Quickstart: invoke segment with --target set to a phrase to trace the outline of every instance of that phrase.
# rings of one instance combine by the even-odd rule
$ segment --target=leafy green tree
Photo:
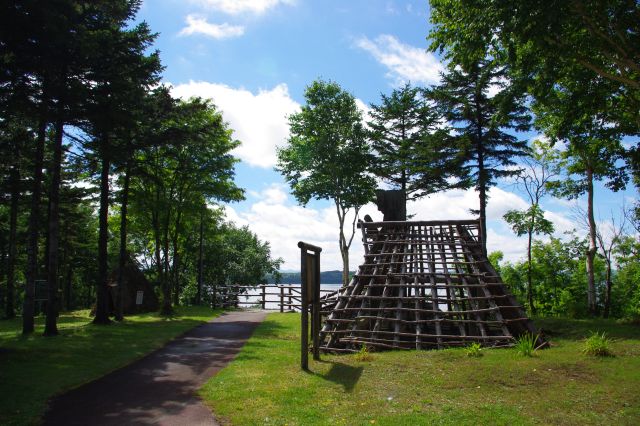
[[[520,141],[507,130],[523,131],[529,128],[530,117],[526,113],[526,109],[522,104],[520,98],[512,93],[502,80],[505,76],[504,69],[487,58],[470,64],[468,68],[452,68],[442,76],[442,84],[433,89],[433,97],[444,116],[453,126],[453,131],[446,136],[447,144],[459,153],[456,157],[463,158],[462,169],[457,174],[464,176],[467,183],[472,184],[479,195],[479,209],[475,211],[480,216],[483,250],[486,255],[486,208],[488,201],[488,189],[496,184],[497,179],[517,175],[520,171],[512,167],[516,166],[515,158],[527,155],[526,142]],[[489,91],[496,88],[500,89],[493,97]]]
[[[640,242],[637,236],[631,236],[627,235],[622,237],[613,249],[615,262],[617,266],[616,272],[613,278],[615,283],[612,290],[612,300],[616,302],[611,304],[611,314],[615,316],[620,316],[635,319],[640,319]]]
[[[99,274],[97,286],[97,302],[94,324],[109,324],[108,303],[108,261],[107,257],[108,233],[108,210],[110,199],[109,177],[112,171],[112,165],[120,161],[126,162],[129,149],[127,143],[133,128],[137,125],[132,109],[140,104],[150,86],[156,82],[161,68],[157,53],[147,55],[146,51],[151,45],[155,37],[144,22],[129,28],[129,23],[134,19],[140,5],[139,1],[118,2],[105,10],[100,9],[96,11],[101,20],[102,28],[91,35],[89,47],[100,55],[90,58],[96,63],[103,62],[100,66],[90,67],[89,76],[94,83],[87,107],[89,130],[92,136],[93,149],[99,158],[100,166],[100,205],[99,222],[100,226],[98,252]],[[110,59],[106,62],[102,60],[105,56]]]
[[[205,201],[237,201],[243,199],[243,191],[233,183],[235,159],[229,152],[239,144],[231,136],[231,131],[223,121],[221,113],[209,102],[197,98],[175,104],[162,102],[156,126],[157,131],[148,136],[156,139],[155,143],[140,151],[138,172],[131,177],[131,213],[137,217],[135,225],[143,234],[142,238],[147,240],[151,249],[157,281],[162,285],[163,301],[162,312],[168,314],[172,311],[172,294],[179,288],[178,273],[182,237],[185,233],[185,219],[196,221]]]
[[[557,85],[564,89],[561,79],[574,79],[576,73],[589,72],[592,76],[605,82],[609,88],[607,96],[613,98],[619,113],[616,122],[629,128],[630,133],[637,133],[640,126],[640,38],[639,24],[640,6],[637,2],[624,0],[542,1],[517,0],[505,1],[473,2],[462,0],[430,0],[432,29],[428,37],[432,40],[431,49],[440,51],[454,64],[466,65],[484,57],[488,51],[510,67],[510,77],[527,85],[536,99],[543,99],[548,88]]]
[[[517,185],[528,195],[529,208],[524,211],[512,210],[508,211],[503,217],[512,227],[517,236],[527,235],[527,298],[531,312],[536,313],[533,297],[532,283],[531,249],[534,235],[553,233],[554,229],[552,223],[544,218],[544,213],[540,207],[540,202],[549,190],[549,185],[560,173],[561,162],[559,160],[559,153],[548,144],[540,141],[534,141],[530,151],[530,156],[523,159],[521,164],[525,166],[516,178]]]
[[[335,206],[339,223],[339,245],[343,266],[343,285],[347,285],[349,277],[349,250],[355,234],[355,226],[360,208],[374,197],[375,181],[369,172],[372,159],[362,123],[362,117],[353,96],[341,88],[337,83],[316,80],[305,91],[306,104],[302,106],[302,111],[289,116],[290,136],[286,146],[278,150],[278,163],[276,168],[285,178],[291,187],[294,196],[300,204],[305,205],[313,198],[332,200]],[[354,215],[349,232],[345,233],[347,215],[352,210]]]
[[[507,66],[509,79],[532,96],[534,107],[544,106],[553,110],[557,93],[562,93],[570,107],[557,114],[560,131],[564,126],[569,128],[584,115],[584,104],[596,105],[602,116],[600,121],[617,130],[620,135],[638,136],[640,130],[640,3],[634,1],[612,0],[531,1],[527,0],[476,2],[460,0],[431,0],[431,20],[434,25],[429,35],[432,50],[440,50],[452,64],[467,64],[484,56],[488,53]],[[640,151],[637,144],[623,153],[637,187],[640,183]]]
[[[447,151],[436,144],[443,140],[442,134],[446,131],[439,128],[441,118],[428,96],[428,92],[421,88],[406,84],[400,88],[394,89],[390,95],[383,95],[379,105],[372,104],[369,114],[371,119],[368,123],[372,147],[375,152],[374,174],[382,180],[403,191],[407,200],[419,198],[434,192],[455,187],[447,180],[449,167],[442,167],[452,159],[446,157]]]
[[[567,148],[562,154],[567,176],[553,184],[554,195],[574,199],[585,194],[587,203],[586,215],[589,240],[589,245],[586,255],[586,271],[588,275],[588,307],[593,316],[597,312],[597,295],[595,282],[594,261],[597,250],[597,232],[594,212],[595,180],[604,180],[607,187],[614,191],[624,188],[628,179],[627,170],[620,161],[624,158],[625,151],[621,143],[623,131],[619,126],[611,125],[613,116],[612,104],[607,96],[608,88],[600,79],[592,77],[587,70],[562,79],[559,86],[549,90],[543,103],[535,104],[536,126],[545,132],[553,141],[561,140],[567,143]]]
[[[528,235],[527,256],[527,298],[531,312],[536,313],[532,288],[532,264],[531,255],[532,239],[534,235],[545,234],[552,234],[554,230],[553,223],[544,218],[544,213],[539,206],[539,204],[533,204],[525,211],[512,210],[508,211],[503,217],[512,227],[517,236]]]

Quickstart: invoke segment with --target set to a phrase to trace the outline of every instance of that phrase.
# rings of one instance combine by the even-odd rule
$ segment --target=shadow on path
[[[45,414],[43,424],[48,425],[212,425],[217,424],[210,410],[202,404],[196,395],[196,391],[212,376],[234,358],[267,313],[260,311],[238,311],[225,313],[208,323],[196,327],[181,337],[170,342],[164,347],[127,366],[51,400],[49,409]]]

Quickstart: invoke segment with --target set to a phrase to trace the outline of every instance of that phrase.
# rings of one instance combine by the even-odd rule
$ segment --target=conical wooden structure
[[[330,352],[352,352],[364,345],[370,348],[424,349],[465,346],[477,341],[484,346],[508,346],[513,344],[515,338],[525,333],[536,335],[536,330],[523,309],[509,292],[483,252],[479,234],[479,222],[474,220],[461,221],[440,221],[360,222],[365,250],[365,262],[349,284],[339,292],[336,303],[329,312],[320,334],[322,350]],[[540,338],[537,344],[545,344]]]

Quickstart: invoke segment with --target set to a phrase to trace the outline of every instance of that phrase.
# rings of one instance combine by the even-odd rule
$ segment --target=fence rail
[[[220,286],[215,288],[214,295],[214,307],[240,307],[257,306],[264,310],[279,310],[280,312],[300,310],[301,304],[301,289],[300,285],[278,284],[262,284],[255,286],[240,285]],[[322,311],[327,311],[336,303],[339,290],[324,290],[320,290],[322,307]]]

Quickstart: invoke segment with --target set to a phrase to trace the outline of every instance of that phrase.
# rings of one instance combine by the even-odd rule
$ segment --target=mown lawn
[[[595,424],[640,425],[640,326],[618,325],[614,321],[594,320],[584,321],[557,319],[541,319],[536,321],[552,340],[553,347],[528,358],[517,355],[513,349],[484,350],[482,358],[468,358],[462,349],[373,353],[371,361],[361,362],[353,355],[322,356],[321,362],[310,361],[310,374],[299,370],[299,314],[271,314],[257,330],[235,361],[208,382],[201,391],[201,395],[221,419],[235,425],[323,425],[327,424],[346,425],[498,424],[509,425],[550,424]],[[604,331],[615,340],[611,346],[615,356],[595,359],[582,353],[585,337],[595,330]]]
[[[0,425],[37,424],[46,407],[46,401],[52,396],[97,378],[129,363],[160,347],[166,342],[201,323],[216,316],[219,312],[203,307],[178,308],[176,315],[170,318],[164,318],[155,313],[128,316],[124,322],[105,326],[92,326],[89,311],[77,311],[61,315],[59,319],[60,336],[54,337],[42,337],[44,317],[37,318],[35,335],[25,338],[20,335],[21,326],[20,319],[0,321]]]

